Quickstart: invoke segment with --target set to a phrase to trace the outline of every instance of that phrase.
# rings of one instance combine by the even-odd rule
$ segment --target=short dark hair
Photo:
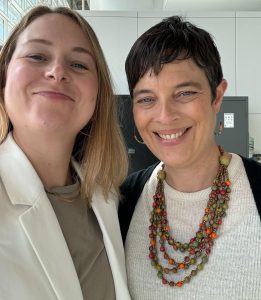
[[[211,88],[212,100],[216,99],[216,89],[222,80],[223,76],[219,52],[212,37],[208,32],[177,16],[172,16],[162,21],[149,29],[139,37],[132,47],[127,57],[125,64],[125,68],[131,97],[133,97],[133,91],[138,81],[148,70],[152,70],[156,75],[160,72],[164,64],[170,63],[175,60],[183,60],[191,58],[199,67],[203,69],[205,73]]]

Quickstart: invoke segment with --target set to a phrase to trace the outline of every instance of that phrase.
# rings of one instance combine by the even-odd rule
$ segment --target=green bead
[[[230,162],[230,157],[228,155],[224,154],[220,156],[219,159],[221,165],[228,166]]]
[[[202,259],[202,263],[204,263],[204,264],[208,262],[208,257],[207,256],[203,256]]]
[[[198,247],[198,243],[199,245],[198,241],[194,241],[192,244],[193,247]]]
[[[161,180],[165,180],[166,176],[166,172],[164,170],[160,170],[157,175],[158,179]]]
[[[158,264],[157,266],[156,264],[156,268],[159,272],[162,271],[162,267]]]
[[[204,266],[204,264],[200,263],[197,267],[197,268],[199,271],[203,270]]]
[[[183,247],[186,249],[190,248],[189,247],[189,244],[185,243],[184,243]]]
[[[175,244],[178,249],[181,247],[181,243],[180,242],[176,242]]]
[[[158,278],[162,279],[163,278],[163,274],[160,272],[157,273]]]
[[[193,270],[192,270],[191,274],[192,276],[196,276],[197,274],[197,269]]]
[[[197,238],[200,239],[204,236],[203,235],[202,232],[198,232],[196,235]]]
[[[207,222],[208,220],[208,216],[204,216],[203,218],[204,219],[202,220]]]

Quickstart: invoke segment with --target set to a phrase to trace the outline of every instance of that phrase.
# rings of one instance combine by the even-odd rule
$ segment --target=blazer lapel
[[[70,254],[64,238],[58,222],[47,197],[43,195],[42,199],[20,216],[20,222],[23,229],[48,279],[56,294],[58,299],[66,300],[77,299],[83,299],[81,289],[71,256]]]
[[[108,200],[104,198],[101,188],[98,186],[93,196],[91,205],[96,216],[103,234],[104,243],[110,264],[115,285],[116,299],[123,300],[129,300],[130,298],[129,293],[127,288],[127,284],[125,264],[125,259],[123,245],[119,226],[116,201],[112,194]]]
[[[65,240],[52,207],[47,197],[42,183],[28,159],[14,141],[10,133],[8,137],[0,147],[0,175],[5,187],[10,200],[13,205],[25,205],[29,208],[20,215],[19,221],[29,242],[39,261],[46,275],[58,298],[62,300],[83,299],[79,281]]]

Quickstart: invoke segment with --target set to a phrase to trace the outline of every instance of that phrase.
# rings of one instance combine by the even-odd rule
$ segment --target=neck
[[[167,176],[165,181],[171,186],[177,190],[183,192],[196,192],[202,190],[211,186],[216,175],[218,171],[219,161],[218,161],[220,154],[219,150],[217,146],[215,146],[210,151],[206,151],[206,155],[183,167],[178,167],[166,165],[165,168]]]
[[[38,175],[42,181],[45,187],[50,188],[60,186],[64,186],[72,183],[72,180],[70,172],[70,164],[71,156],[74,140],[62,139],[60,136],[59,138],[48,135],[48,137],[40,134],[33,135],[27,134],[25,135],[13,130],[13,135],[14,139],[19,146],[23,151],[32,164]]]

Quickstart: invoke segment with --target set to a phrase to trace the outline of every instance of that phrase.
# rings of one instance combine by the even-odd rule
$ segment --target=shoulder
[[[144,169],[130,174],[120,188],[121,195],[121,199],[119,205],[119,219],[121,230],[123,241],[125,241],[129,226],[135,207],[145,185],[149,178],[150,178],[151,174],[158,164],[158,163]]]
[[[142,191],[145,184],[148,180],[153,171],[159,163],[152,165],[147,168],[133,173],[129,175],[122,185],[121,184],[120,191],[122,196],[122,200],[123,202],[127,200],[129,196],[134,197],[139,197]]]
[[[261,164],[251,159],[243,157],[241,157],[245,168],[246,172],[250,185],[256,204],[260,217],[261,219]]]
[[[243,163],[248,175],[258,175],[256,176],[261,177],[261,172],[260,174],[261,168],[261,164],[258,162],[252,159],[246,158],[241,156]]]
[[[246,173],[252,189],[253,189],[253,187],[257,188],[258,187],[261,194],[261,164],[258,162],[249,158],[241,157],[243,162]]]

